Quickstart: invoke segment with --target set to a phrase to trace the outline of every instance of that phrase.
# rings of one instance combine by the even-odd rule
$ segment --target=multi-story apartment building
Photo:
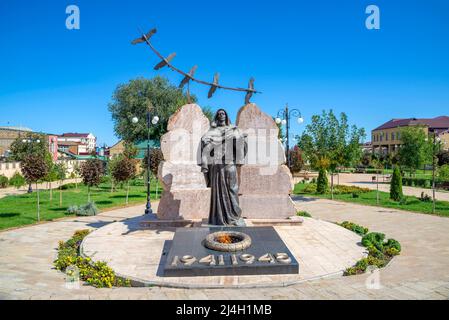
[[[378,153],[393,153],[397,151],[402,143],[401,138],[401,130],[406,127],[411,126],[421,126],[427,135],[435,133],[442,141],[443,148],[447,150],[449,147],[449,116],[441,116],[436,118],[426,119],[409,118],[407,119],[393,119],[387,122],[373,130],[372,131],[372,151]]]
[[[66,147],[72,147],[77,146],[77,155],[88,155],[96,150],[96,137],[91,133],[64,133],[58,137],[58,142],[61,146]]]

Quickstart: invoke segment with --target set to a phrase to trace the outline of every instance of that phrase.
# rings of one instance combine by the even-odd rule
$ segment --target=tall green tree
[[[46,138],[44,134],[32,133],[28,133],[24,136],[19,137],[10,145],[11,154],[11,158],[16,161],[22,161],[26,155],[33,154],[39,154],[43,156],[43,157],[47,157],[48,149],[47,142]]]
[[[150,127],[150,135],[152,139],[159,139],[166,131],[168,120],[171,115],[177,111],[180,107],[188,102],[187,98],[181,89],[169,83],[168,79],[158,76],[151,79],[140,78],[129,81],[128,83],[119,85],[113,94],[112,101],[109,105],[109,111],[111,112],[114,123],[114,129],[117,136],[122,139],[129,142],[143,141],[147,139],[147,128],[146,117],[149,106],[151,106],[151,113],[155,116],[157,115],[160,119],[159,123]],[[135,116],[141,121],[135,124],[131,122]],[[192,101],[196,101],[196,97],[192,96]]]
[[[333,174],[338,166],[350,166],[356,164],[360,161],[362,154],[362,150],[360,145],[365,137],[365,130],[354,125],[349,127],[347,115],[345,113],[341,113],[338,119],[331,109],[327,113],[324,109],[321,115],[313,115],[311,124],[307,125],[305,130],[302,135],[298,137],[298,145],[306,158],[314,169],[321,169],[328,170],[332,173],[331,188],[333,197]]]
[[[411,127],[406,127],[401,130],[401,138],[402,144],[398,152],[400,165],[408,169],[411,175],[415,173],[417,169],[418,169],[427,163],[431,163],[432,159],[432,143],[429,139],[425,132],[424,128],[420,126],[415,126]]]

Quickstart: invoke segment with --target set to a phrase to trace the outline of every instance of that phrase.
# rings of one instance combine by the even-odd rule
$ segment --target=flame
[[[232,239],[230,235],[226,234],[222,235],[221,235],[217,237],[217,241],[220,243],[228,244],[232,244]]]

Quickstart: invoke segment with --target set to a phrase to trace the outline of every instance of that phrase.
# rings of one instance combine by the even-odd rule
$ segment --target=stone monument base
[[[285,219],[296,215],[296,208],[292,200],[289,195],[257,195],[241,195],[239,198],[240,204],[242,208],[242,216],[246,219]]]
[[[212,227],[210,228],[181,228],[177,229],[167,259],[164,269],[163,276],[168,277],[216,276],[244,275],[285,274],[299,274],[299,269],[298,262],[286,246],[273,227]],[[251,240],[251,245],[246,249],[233,252],[227,252],[212,250],[205,246],[205,240],[208,235],[220,231],[235,232],[247,235]],[[276,257],[283,257],[277,260]]]

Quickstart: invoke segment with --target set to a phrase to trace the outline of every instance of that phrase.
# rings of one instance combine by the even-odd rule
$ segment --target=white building
[[[69,145],[78,144],[78,155],[86,155],[91,153],[96,150],[96,137],[91,133],[64,133],[58,137],[58,144],[64,146],[64,144],[71,144]]]

